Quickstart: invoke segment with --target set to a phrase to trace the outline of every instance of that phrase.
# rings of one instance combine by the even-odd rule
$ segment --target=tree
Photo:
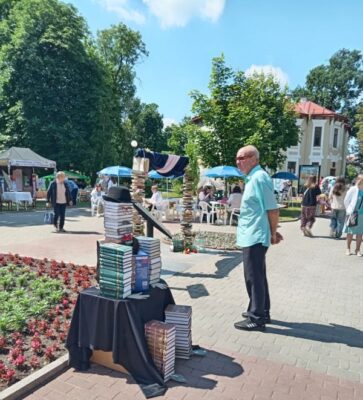
[[[136,127],[134,126],[137,121],[136,115],[141,112],[140,107],[140,102],[135,96],[136,91],[135,80],[136,76],[135,69],[135,65],[148,55],[146,48],[140,33],[132,30],[125,25],[121,23],[103,31],[98,32],[96,40],[96,45],[99,56],[108,72],[108,80],[113,93],[114,102],[113,107],[116,108],[119,115],[119,124],[118,129],[114,132],[112,141],[114,149],[118,155],[116,163],[127,165],[131,164],[133,150],[130,145],[131,138],[135,138],[135,133]]]
[[[171,152],[174,154],[188,157],[191,177],[194,184],[194,191],[199,181],[199,162],[200,158],[196,144],[197,139],[200,133],[200,127],[193,123],[191,119],[186,116],[180,124],[174,124],[167,128],[166,129],[168,137],[168,144]]]
[[[363,102],[361,105],[357,107],[357,112],[355,118],[355,127],[357,134],[357,138],[359,149],[360,158],[362,157],[363,153]]]
[[[328,65],[320,65],[312,69],[306,77],[306,82],[304,87],[297,87],[293,92],[294,98],[298,100],[301,97],[305,97],[329,109],[345,114],[351,119],[351,123],[354,124],[353,119],[356,109],[357,103],[363,92],[363,60],[362,53],[357,50],[340,49],[329,60]]]
[[[225,65],[224,56],[213,59],[211,77],[209,87],[211,95],[206,95],[196,91],[191,93],[193,100],[193,110],[202,120],[205,126],[199,133],[195,140],[200,158],[205,166],[228,165],[234,165],[237,151],[240,147],[249,144],[255,145],[260,151],[262,164],[275,171],[285,159],[285,152],[288,147],[298,144],[299,133],[296,123],[296,115],[293,109],[293,105],[287,96],[287,90],[281,88],[272,76],[257,75],[247,78],[242,71],[234,71]]]
[[[133,102],[136,91],[135,81],[136,73],[134,67],[144,57],[148,55],[145,45],[139,32],[132,30],[120,22],[118,25],[114,25],[107,29],[98,32],[96,42],[99,53],[105,64],[109,69],[112,80],[113,87],[119,98],[121,108],[122,116],[126,116]]]
[[[7,136],[8,145],[26,146],[43,155],[57,161],[59,168],[74,168],[88,173],[94,171],[112,156],[112,145],[108,130],[104,130],[105,137],[99,137],[105,105],[110,102],[110,92],[104,67],[90,45],[86,23],[73,6],[53,0],[20,0],[12,2],[0,24],[0,131]]]

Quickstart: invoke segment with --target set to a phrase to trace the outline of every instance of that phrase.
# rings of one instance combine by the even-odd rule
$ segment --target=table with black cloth
[[[93,287],[82,291],[79,295],[74,311],[66,344],[69,354],[69,365],[77,370],[83,371],[90,368],[90,359],[92,355],[92,349],[112,352],[113,362],[123,366],[140,386],[146,398],[162,395],[167,391],[164,381],[154,364],[148,350],[144,332],[144,324],[151,320],[157,320],[164,321],[164,311],[167,305],[175,303],[170,289],[151,288],[148,293],[150,297],[146,299],[132,299],[116,300],[102,297],[98,288]]]

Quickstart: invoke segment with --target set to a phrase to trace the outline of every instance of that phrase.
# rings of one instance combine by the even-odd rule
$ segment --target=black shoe
[[[59,232],[63,233],[66,233],[66,230],[64,228],[60,228],[59,231]]]
[[[265,331],[265,325],[264,323],[260,324],[251,320],[252,319],[248,318],[244,320],[236,323],[234,325],[235,328],[240,330],[255,331]]]
[[[266,314],[264,321],[265,324],[269,324],[271,323],[271,319],[269,314]],[[247,318],[251,317],[250,316],[248,312],[243,312],[242,315],[242,317]]]

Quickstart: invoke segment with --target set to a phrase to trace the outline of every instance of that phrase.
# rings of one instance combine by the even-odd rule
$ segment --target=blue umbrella
[[[167,177],[159,174],[157,171],[153,170],[148,173],[148,177],[151,179],[168,179],[168,178],[172,179],[175,177],[173,176],[169,176]]]
[[[98,174],[103,175],[111,176],[116,177],[132,177],[132,170],[129,168],[121,166],[110,166],[112,167],[107,167],[98,172]]]
[[[298,180],[298,177],[294,174],[290,172],[279,172],[272,175],[272,178],[276,179],[291,180]]]
[[[208,170],[204,173],[204,176],[212,178],[218,178],[239,177],[243,177],[243,175],[236,167],[228,166],[217,166],[219,167],[215,167]]]

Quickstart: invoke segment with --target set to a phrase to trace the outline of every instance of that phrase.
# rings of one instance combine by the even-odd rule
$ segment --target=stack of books
[[[153,320],[145,324],[145,335],[148,347],[148,349],[156,367],[161,374],[165,382],[171,378],[169,377],[175,373],[175,345],[176,331],[174,325],[159,321]]]
[[[139,251],[137,255],[133,256],[132,287],[133,291],[139,292],[143,292],[148,291],[149,287],[149,281],[150,263],[149,258],[147,254],[141,251]]]
[[[192,306],[172,305],[168,305],[165,311],[165,322],[174,325],[176,329],[176,357],[178,358],[189,359],[191,355],[192,351],[192,339],[191,330],[192,310]]]
[[[118,203],[105,201],[104,206],[104,220],[105,236],[107,241],[116,243],[120,243],[124,235],[132,234],[132,215],[133,209],[132,204],[128,203]]]
[[[138,243],[139,241],[140,250],[148,255],[150,262],[150,285],[160,282],[161,268],[161,255],[160,240],[158,239],[142,236],[137,237]]]
[[[132,247],[121,245],[113,243],[100,243],[99,260],[99,278],[100,292],[102,296],[115,299],[122,299],[128,297],[131,293],[132,254]]]

